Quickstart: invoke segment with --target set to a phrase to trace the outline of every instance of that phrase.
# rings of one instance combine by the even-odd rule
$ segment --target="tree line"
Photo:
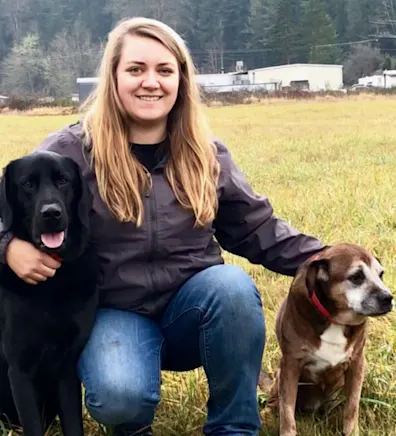
[[[390,0],[149,0],[40,0],[0,0],[0,94],[37,94],[64,97],[75,91],[77,77],[95,75],[107,34],[119,19],[134,16],[144,16],[159,19],[170,25],[183,35],[192,53],[196,66],[201,73],[235,71],[236,61],[242,61],[246,69],[300,62],[317,63],[344,63],[345,83],[352,83],[363,74],[370,74],[379,69],[392,68],[394,64],[393,55],[396,51],[396,39],[392,38],[396,33],[396,1]]]

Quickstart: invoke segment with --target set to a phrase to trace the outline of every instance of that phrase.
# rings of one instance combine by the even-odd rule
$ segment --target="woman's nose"
[[[160,85],[159,84],[157,73],[153,71],[148,71],[144,78],[142,83],[142,87],[147,88],[154,89],[159,88]]]

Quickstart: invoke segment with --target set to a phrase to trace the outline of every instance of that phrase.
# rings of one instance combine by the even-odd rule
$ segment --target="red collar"
[[[53,259],[59,262],[62,262],[63,260],[60,256],[55,253],[50,253],[52,254],[49,254]]]
[[[312,301],[315,306],[325,318],[329,319],[331,323],[335,324],[339,324],[337,322],[332,319],[331,320],[331,316],[327,309],[322,305],[317,296],[315,291],[314,291],[311,298]]]

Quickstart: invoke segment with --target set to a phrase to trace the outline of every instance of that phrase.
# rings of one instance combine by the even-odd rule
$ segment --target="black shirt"
[[[166,152],[167,145],[167,141],[163,141],[156,144],[131,144],[131,149],[133,153],[142,165],[151,173],[153,169],[164,157]]]

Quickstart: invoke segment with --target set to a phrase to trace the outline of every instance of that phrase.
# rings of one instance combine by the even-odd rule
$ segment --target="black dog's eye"
[[[33,187],[33,183],[29,180],[26,180],[22,182],[22,185],[23,187],[28,189]]]
[[[384,271],[381,271],[379,274],[379,278],[382,280],[384,275]]]
[[[62,186],[68,183],[70,181],[65,177],[60,177],[57,181],[58,186]]]
[[[355,272],[355,273],[348,277],[348,280],[352,282],[353,284],[358,285],[362,284],[364,282],[365,278],[365,276],[362,270],[359,270]]]

